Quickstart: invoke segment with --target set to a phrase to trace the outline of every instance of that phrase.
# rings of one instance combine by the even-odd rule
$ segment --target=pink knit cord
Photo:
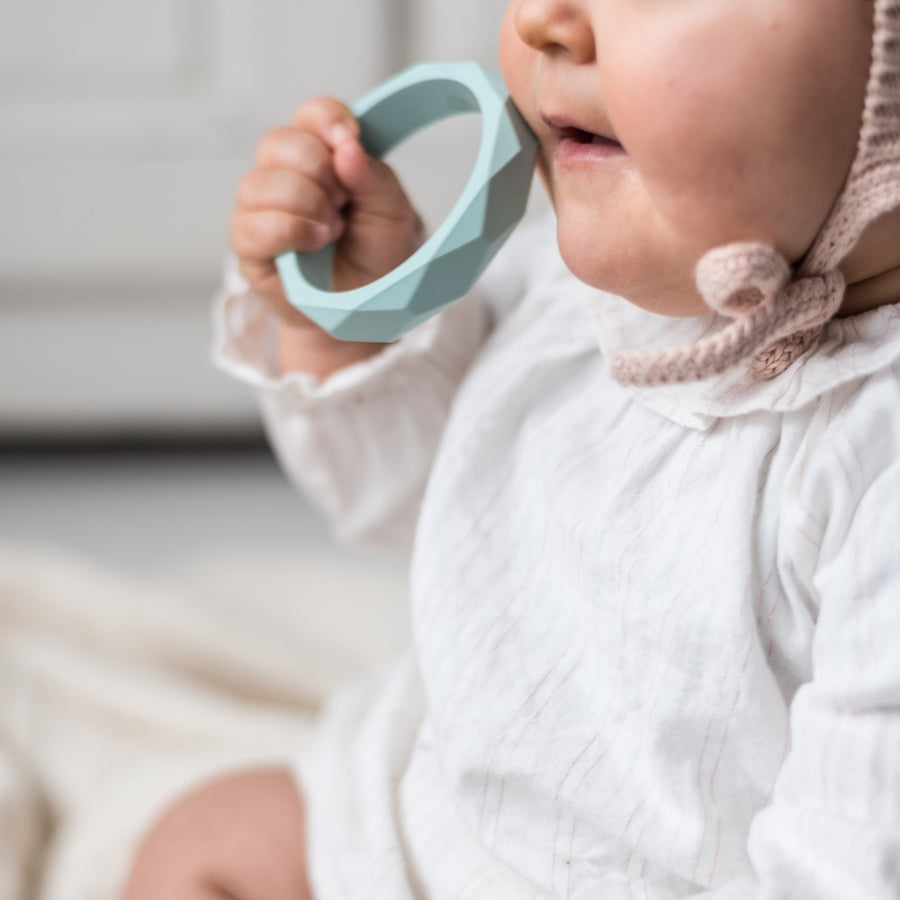
[[[611,371],[616,380],[625,385],[646,386],[696,380],[720,373],[743,361],[749,361],[756,378],[771,378],[783,371],[808,348],[823,326],[837,311],[843,298],[844,282],[838,270],[819,276],[806,276],[792,281],[790,268],[782,256],[766,245],[747,243],[729,245],[712,251],[704,256],[697,267],[697,286],[710,309],[735,320],[720,331],[689,346],[659,351],[620,351],[612,360]]]

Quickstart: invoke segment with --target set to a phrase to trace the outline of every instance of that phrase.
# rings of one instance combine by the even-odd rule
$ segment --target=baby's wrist
[[[388,344],[373,342],[345,341],[334,337],[326,331],[313,323],[298,325],[279,318],[278,325],[278,367],[280,375],[300,370],[324,378],[339,369],[368,358],[381,351]]]

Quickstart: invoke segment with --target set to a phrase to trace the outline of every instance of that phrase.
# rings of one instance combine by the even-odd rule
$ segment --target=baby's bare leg
[[[274,769],[241,773],[208,784],[182,798],[160,818],[144,840],[138,852],[123,900],[312,900],[306,873],[305,848],[305,824],[303,803],[287,770]]]

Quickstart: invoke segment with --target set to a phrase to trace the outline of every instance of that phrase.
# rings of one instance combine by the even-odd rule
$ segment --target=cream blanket
[[[316,709],[329,690],[408,642],[403,561],[360,558],[348,566],[347,557],[206,559],[162,578],[124,575],[60,551],[6,545],[0,548],[0,900],[111,900],[119,896],[140,836],[176,795],[203,780],[241,767],[288,763],[307,738]]]

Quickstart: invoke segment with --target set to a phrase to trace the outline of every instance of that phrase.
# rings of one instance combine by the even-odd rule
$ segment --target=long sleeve
[[[822,409],[799,462],[798,488],[786,507],[785,578],[806,601],[815,618],[811,679],[799,688],[790,707],[791,747],[776,782],[771,803],[753,819],[748,850],[760,883],[735,885],[703,895],[711,900],[778,900],[801,897],[811,900],[896,900],[900,895],[900,429],[895,411],[900,407],[897,372],[868,385],[864,396],[846,410]]]
[[[261,300],[248,291],[232,271],[217,302],[214,359],[225,370],[256,387],[267,434],[282,467],[291,482],[322,511],[340,541],[404,549],[410,545],[426,480],[457,386],[489,331],[490,313],[478,296],[472,295],[418,326],[376,355],[341,369],[322,379],[305,372],[277,373],[275,364],[274,337],[275,324]]]
[[[531,246],[547,241],[547,222],[524,226],[490,265],[472,294],[421,324],[374,356],[344,368],[323,379],[301,371],[280,375],[275,366],[275,322],[260,299],[251,294],[231,259],[226,268],[224,286],[214,305],[214,363],[257,389],[268,437],[287,476],[326,516],[338,540],[409,550],[426,482],[458,385],[496,322],[509,312],[522,289]]]

